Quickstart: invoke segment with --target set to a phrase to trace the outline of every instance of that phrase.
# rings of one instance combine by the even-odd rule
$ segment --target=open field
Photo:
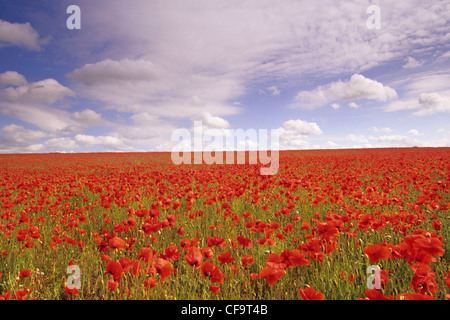
[[[279,172],[272,176],[260,176],[259,165],[239,164],[215,165],[173,165],[169,153],[42,154],[0,155],[0,299],[170,299],[344,299],[450,299],[450,148],[408,148],[404,149],[376,149],[293,151],[280,151]],[[368,266],[380,266],[380,278],[367,273]],[[368,277],[374,278],[375,289],[368,289]],[[66,272],[69,265],[75,270],[73,274]]]

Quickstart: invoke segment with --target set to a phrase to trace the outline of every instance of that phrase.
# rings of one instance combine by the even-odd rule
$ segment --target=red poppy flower
[[[199,269],[203,261],[203,256],[202,252],[199,248],[195,247],[191,247],[189,250],[189,251],[185,256],[185,260],[189,265],[194,266]]]
[[[216,296],[220,291],[220,287],[218,286],[213,285],[209,285],[209,290],[215,294]]]
[[[444,281],[446,284],[446,285],[450,287],[450,272],[446,273],[444,277]]]
[[[257,273],[251,273],[250,275],[250,279],[253,280],[255,280],[259,278],[259,274]]]
[[[177,246],[175,245],[170,245],[165,249],[165,253],[163,258],[170,261],[176,261],[179,259],[180,255],[180,251],[179,251]]]
[[[210,279],[212,283],[214,283],[218,282],[222,284],[224,283],[223,281],[225,278],[226,277],[224,273],[221,272],[220,268],[216,266],[213,271],[211,275],[210,274]]]
[[[392,256],[391,252],[387,246],[380,244],[374,244],[368,246],[364,248],[364,253],[368,256],[372,263],[376,263],[381,259],[387,259],[392,258]]]
[[[214,253],[211,248],[203,248],[202,251],[203,255],[207,260],[211,260],[214,256]]]
[[[356,274],[352,274],[354,273],[350,274],[348,280],[349,284],[352,284],[356,278]],[[384,286],[387,281],[385,282],[384,283],[381,279],[381,284],[384,289]]]
[[[287,265],[282,257],[275,253],[271,253],[266,261],[267,266],[268,266],[275,269],[283,269],[287,267]]]
[[[212,247],[218,245],[216,246],[224,247],[226,246],[225,239],[219,236],[215,236],[217,237],[207,237],[207,245],[208,247]]]
[[[252,248],[252,246],[251,239],[241,236],[238,236],[236,239],[240,244],[246,247],[251,248]]]
[[[10,300],[10,299],[12,292],[13,291],[9,291],[9,292],[4,293],[1,295],[0,296],[0,301],[3,300]]]
[[[172,274],[174,270],[174,269],[170,263],[169,261],[159,258],[156,262],[154,266],[158,273],[160,274],[162,283],[163,282],[165,282],[166,278]]]
[[[107,255],[102,254],[104,255],[101,256],[101,260],[104,261],[109,261],[110,259],[111,258]]]
[[[154,277],[149,277],[144,280],[144,287],[147,288],[151,289],[152,288],[156,286],[157,284],[157,279]]]
[[[324,300],[324,296],[321,292],[317,292],[314,288],[310,287],[308,287],[304,289],[299,288],[299,293],[302,299],[305,300]]]
[[[425,251],[428,254],[432,256],[441,256],[443,255],[445,251],[442,247],[443,243],[439,239],[435,238],[419,238],[421,239],[417,239],[414,243],[414,247],[418,248],[417,249]]]
[[[434,221],[433,221],[432,225],[433,229],[435,229],[437,231],[441,230],[440,229],[443,225],[443,224],[440,220],[436,220]]]
[[[365,292],[365,296],[370,300],[387,300],[388,298],[382,294],[380,290],[376,289],[366,289]]]
[[[283,229],[283,230],[285,233],[289,233],[293,231],[294,225],[290,223],[289,223],[285,225]]]
[[[139,276],[141,272],[141,262],[138,260],[132,260],[130,264],[131,266],[131,274],[137,276]]]
[[[24,300],[26,298],[27,294],[28,293],[24,290],[18,290],[14,295],[13,299],[16,300]]]
[[[310,230],[310,222],[306,221],[303,221],[300,230]]]
[[[432,296],[418,293],[402,293],[397,295],[397,300],[435,300],[437,299]]]
[[[183,236],[185,232],[185,230],[183,226],[180,226],[178,230],[177,229],[177,234],[181,236]]]
[[[121,276],[124,272],[122,265],[118,262],[111,260],[107,262],[106,269],[106,274],[112,274],[115,281],[120,281]]]
[[[224,264],[229,264],[233,262],[234,262],[235,258],[230,256],[232,254],[228,251],[223,253],[222,253],[218,255],[218,261]]]
[[[108,290],[112,290],[113,291],[117,289],[119,285],[119,283],[111,279],[107,282],[107,288]]]
[[[200,269],[202,273],[202,274],[205,279],[209,277],[212,283],[219,282],[223,284],[223,280],[226,276],[221,272],[219,268],[210,262],[206,262],[201,265]]]
[[[251,264],[255,263],[254,258],[251,256],[245,256],[241,258],[241,261],[244,267],[245,267],[249,264],[251,263]]]
[[[154,253],[153,252],[150,248],[146,247],[142,248],[141,248],[137,257],[137,258],[142,260],[146,263],[148,263],[153,260]]]
[[[213,263],[209,262],[206,262],[201,265],[200,269],[204,278],[206,279],[213,271],[215,267]]]
[[[434,295],[438,290],[438,287],[435,281],[435,273],[431,272],[431,268],[427,265],[420,263],[416,263],[410,268],[414,271],[414,275],[411,284],[415,292],[423,294],[429,292]]]
[[[283,257],[283,261],[287,261],[287,266],[292,266],[309,265],[311,261],[305,258],[306,255],[301,253],[299,249],[294,249],[292,250],[284,250],[281,254],[282,259]]]
[[[29,270],[31,269],[23,269],[25,270],[21,270],[19,276],[20,279],[28,277],[31,277],[32,275],[31,271]]]
[[[113,249],[124,249],[126,244],[124,240],[119,237],[112,237],[109,241],[109,247]]]
[[[65,294],[68,295],[74,296],[78,296],[78,292],[77,288],[75,288],[69,289],[66,285],[65,290]]]
[[[267,283],[271,285],[277,282],[280,278],[284,276],[285,273],[283,269],[275,268],[270,267],[272,266],[266,266],[260,271],[259,275],[261,278],[265,278]]]

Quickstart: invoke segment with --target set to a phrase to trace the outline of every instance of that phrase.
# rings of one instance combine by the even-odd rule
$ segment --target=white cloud
[[[407,147],[418,146],[422,146],[422,144],[419,140],[407,138],[409,137],[402,135],[384,135],[374,138],[372,138],[376,141],[382,143],[386,146],[393,147]]]
[[[135,1],[131,7],[120,1],[110,0],[108,4],[108,15],[100,16],[96,13],[105,10],[103,2],[82,1],[81,5],[90,9],[84,11],[84,24],[89,33],[78,33],[67,39],[78,49],[68,54],[98,62],[80,68],[71,74],[72,78],[89,86],[76,91],[84,96],[102,102],[107,106],[118,111],[146,112],[171,119],[190,118],[205,111],[220,117],[237,113],[241,110],[231,103],[254,88],[270,88],[271,83],[301,82],[314,74],[314,79],[362,72],[390,61],[405,59],[421,43],[427,49],[442,41],[442,36],[448,32],[448,11],[443,3],[394,2],[389,4],[383,14],[383,20],[397,22],[383,24],[383,29],[375,33],[365,27],[367,15],[360,3],[321,1],[320,7],[301,1],[285,1],[277,3],[267,0],[237,2],[228,6],[216,1],[201,3],[193,1],[183,1],[160,4],[147,1]],[[337,99],[372,99],[386,101],[394,96],[394,92],[374,81],[354,78],[352,82],[340,84],[349,92],[333,92]],[[328,95],[322,100],[315,96],[313,100],[315,104],[330,101]],[[353,82],[364,89],[350,87]],[[272,93],[285,90],[279,86]],[[128,73],[125,64],[134,72]]]
[[[278,130],[279,137],[281,146],[289,149],[296,148],[308,148],[309,146],[308,137],[314,135],[319,135],[323,133],[319,126],[314,122],[309,122],[299,119],[294,120],[289,120],[283,123],[283,124]]]
[[[393,130],[391,128],[387,127],[379,127],[381,128],[374,126],[368,129],[370,130],[370,131],[378,133],[391,133]]]
[[[403,66],[403,68],[407,69],[414,68],[421,66],[423,63],[423,61],[419,61],[415,59],[412,57],[408,57],[404,60],[406,60],[406,62]]]
[[[48,39],[41,39],[37,31],[31,26],[29,22],[23,23],[12,23],[0,19],[0,48],[3,46],[16,46],[24,48],[30,50],[39,51],[42,49],[42,45],[45,45],[48,41]]]
[[[422,116],[431,115],[442,112],[450,112],[450,90],[448,91],[427,93],[423,93],[419,94],[418,98],[408,98],[396,101],[385,106],[384,111],[391,112],[405,110],[416,110],[412,115],[418,116]]]
[[[82,111],[78,112],[74,112],[72,115],[72,119],[81,123],[85,125],[94,125],[104,123],[100,114],[90,109],[85,109]]]
[[[75,141],[70,138],[53,138],[44,142],[44,145],[47,150],[54,151],[58,151],[62,150],[73,149],[71,150],[78,148],[78,146]]]
[[[28,82],[27,81],[24,76],[20,74],[15,71],[7,71],[3,73],[0,73],[0,88],[6,86],[17,86],[24,85]]]
[[[291,132],[297,134],[305,136],[314,135],[323,133],[319,126],[318,127],[317,123],[304,121],[304,120],[297,119],[295,120],[289,120],[283,123],[282,127],[281,127],[285,133]]]
[[[418,100],[420,110],[413,113],[415,115],[423,116],[424,115],[429,115],[434,114],[440,112],[450,112],[450,100],[448,97],[444,97],[437,93],[421,93]]]
[[[223,118],[211,115],[209,112],[203,112],[199,118],[198,119],[202,121],[204,126],[205,125],[210,128],[223,129],[229,127],[229,122]]]
[[[266,89],[266,90],[271,94],[269,95],[276,96],[280,95],[281,91],[275,86],[271,86]]]
[[[384,102],[396,98],[397,94],[395,90],[375,80],[370,79],[358,74],[354,74],[349,80],[345,81],[338,80],[310,91],[302,91],[297,94],[291,106],[301,108],[315,108],[320,107],[333,101],[347,101],[363,99],[369,99]],[[354,103],[352,107],[357,106]]]
[[[340,108],[340,105],[336,103],[332,103],[334,104],[331,104],[331,107],[336,110]]]
[[[0,90],[0,99],[4,101],[15,103],[32,103],[37,104],[41,103],[50,105],[68,96],[75,96],[74,92],[68,88],[62,85],[54,79],[46,79],[31,83],[27,83],[16,87],[11,86]]]
[[[34,125],[43,130],[51,132],[68,133],[72,133],[80,130],[80,122],[72,117],[86,116],[86,113],[72,114],[66,110],[53,106],[58,103],[61,106],[64,102],[65,98],[75,96],[74,92],[57,81],[51,78],[34,82],[23,82],[24,77],[17,73],[7,75],[3,74],[9,82],[9,86],[0,89],[0,111],[4,114],[16,118]]]
[[[237,76],[244,75],[247,79],[269,74],[279,77],[318,74],[334,75],[344,72],[359,72],[393,59],[408,56],[417,45],[430,46],[441,41],[448,31],[449,16],[445,3],[396,2],[382,5],[383,21],[393,21],[397,23],[383,23],[382,30],[375,33],[366,27],[367,16],[364,5],[354,2],[322,1],[316,5],[294,0],[275,3],[269,0],[238,2],[225,6],[220,1],[211,1],[206,4],[193,1],[177,1],[163,5],[147,1],[135,1],[132,7],[120,1],[110,0],[108,4],[109,15],[100,16],[96,13],[106,10],[102,2],[81,2],[91,10],[84,10],[86,25],[92,33],[80,35],[78,40],[89,47],[99,48],[96,52],[111,56],[148,57],[158,65],[173,65],[173,69],[202,71],[208,70],[219,73],[231,71]],[[121,44],[114,47],[109,43]],[[110,16],[115,16],[113,24]]]
[[[418,130],[414,129],[413,129],[410,130],[406,133],[409,135],[416,136],[420,136],[424,134],[421,134]]]
[[[359,105],[355,104],[357,103],[352,102],[348,104],[349,106],[350,107],[355,109],[359,108]]]
[[[158,77],[158,71],[156,71],[153,63],[144,59],[136,60],[125,59],[118,61],[114,61],[110,59],[106,59],[93,64],[85,64],[82,68],[74,70],[74,71],[68,74],[68,77],[89,86],[96,84],[113,83],[136,82],[142,81],[146,82],[151,81]]]
[[[361,143],[367,143],[369,142],[367,138],[363,135],[348,134],[346,137],[347,140],[352,142]]]
[[[383,107],[383,111],[390,112],[408,110],[415,111],[412,115],[421,116],[430,115],[442,112],[446,112],[450,111],[450,91],[447,84],[450,83],[450,72],[441,71],[438,73],[432,74],[429,72],[425,72],[411,76],[396,82],[396,85],[400,86],[405,93],[404,93],[402,98],[391,102]]]
[[[337,143],[336,143],[332,141],[327,141],[324,146],[320,146],[320,148],[329,149],[338,149],[342,147],[342,146]]]
[[[126,145],[124,143],[120,138],[112,136],[95,136],[82,134],[78,134],[73,138],[76,142],[84,145],[90,147],[97,145],[101,145],[114,151],[134,151],[134,148]]]
[[[137,60],[128,59],[116,60],[106,59],[93,64],[88,64],[67,75],[76,82],[75,87],[79,95],[92,99],[102,101],[108,109],[113,109],[120,112],[147,113],[168,118],[186,118],[194,116],[206,111],[218,115],[226,115],[238,113],[240,107],[227,101],[231,97],[237,97],[244,92],[243,86],[227,77],[197,74],[185,74],[170,68],[157,67],[150,61],[141,59]]]
[[[3,127],[0,131],[0,152],[4,153],[19,152],[35,152],[41,150],[42,146],[38,148],[36,143],[41,139],[47,136],[46,132],[35,130],[30,130],[26,129],[22,126],[14,124],[12,124]]]

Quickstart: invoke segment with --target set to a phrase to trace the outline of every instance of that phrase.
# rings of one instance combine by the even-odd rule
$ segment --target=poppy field
[[[338,300],[379,299],[429,299],[450,300],[450,148],[401,148],[381,149],[279,151],[279,171],[273,175],[260,175],[260,164],[172,164],[169,152],[153,153],[20,154],[0,156],[0,300],[114,300],[118,299],[151,300],[286,300],[315,299]],[[367,271],[370,266],[379,266],[378,278]]]

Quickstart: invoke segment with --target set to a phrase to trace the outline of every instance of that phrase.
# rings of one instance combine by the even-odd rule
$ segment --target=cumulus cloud
[[[64,109],[56,106],[56,104],[61,104],[66,98],[75,96],[75,93],[55,80],[50,78],[34,82],[26,82],[25,78],[17,72],[13,73],[4,73],[0,75],[9,85],[0,89],[0,111],[4,114],[16,118],[34,125],[43,130],[49,132],[57,132],[62,133],[73,132],[79,129],[80,123],[73,118],[71,113]],[[81,113],[73,115],[76,118],[85,114]]]
[[[37,31],[31,26],[29,22],[23,23],[13,23],[0,19],[0,47],[12,46],[16,46],[35,51],[39,51],[42,49],[42,45],[45,45],[48,41],[48,39],[41,39]]]
[[[0,73],[0,88],[6,86],[18,86],[27,84],[27,82],[26,78],[22,75],[15,71],[7,71],[3,73]]]
[[[437,93],[423,93],[419,95],[418,104],[420,109],[412,114],[416,115],[421,116],[434,114],[440,112],[450,112],[450,100],[448,97],[444,97]]]
[[[397,94],[395,90],[375,80],[370,79],[358,74],[354,74],[349,80],[345,81],[338,80],[310,91],[300,91],[295,97],[291,106],[299,108],[315,108],[320,107],[334,101],[347,101],[363,99],[369,99],[384,102],[396,98]],[[357,104],[352,104],[351,107],[355,108]]]
[[[126,125],[121,127],[116,130],[117,134],[127,142],[141,144],[149,146],[154,142],[154,138],[162,137],[168,133],[173,127],[169,122],[162,120],[158,117],[154,115],[147,112],[142,112],[133,115],[129,118],[133,121],[133,125]]]
[[[218,115],[236,114],[241,108],[234,104],[228,103],[227,98],[232,97],[237,97],[244,92],[244,87],[225,76],[195,74],[185,74],[177,70],[171,70],[171,67],[158,67],[148,60],[139,59],[135,60],[131,59],[114,60],[106,59],[93,64],[87,64],[67,75],[71,79],[75,81],[75,88],[81,96],[100,101],[104,103],[106,108],[120,112],[147,113],[168,118],[188,118],[206,111]]]
[[[0,98],[1,100],[13,103],[32,103],[37,104],[41,103],[50,105],[68,96],[75,96],[74,92],[68,88],[62,85],[54,79],[46,79],[35,82],[23,84],[15,87],[11,86],[0,90]]]
[[[228,121],[220,117],[214,116],[212,115],[208,112],[203,112],[200,117],[196,118],[197,119],[202,121],[204,126],[205,125],[210,128],[219,129],[224,129],[226,128],[230,125]]]
[[[0,152],[4,153],[19,152],[35,152],[40,150],[44,147],[37,142],[48,135],[45,132],[37,130],[32,130],[26,129],[22,126],[14,124],[12,124],[3,127],[0,131]]]
[[[317,79],[355,73],[359,74],[371,68],[396,59],[400,61],[410,55],[419,42],[427,49],[440,42],[448,31],[447,18],[448,14],[444,4],[397,2],[389,4],[389,9],[382,12],[384,21],[396,21],[395,25],[387,22],[379,33],[366,29],[367,14],[361,4],[346,2],[322,1],[319,6],[327,10],[317,10],[317,5],[308,5],[302,1],[285,1],[277,3],[268,0],[248,1],[227,6],[215,1],[204,3],[185,1],[161,4],[145,1],[135,1],[132,7],[121,2],[112,0],[107,2],[110,15],[98,16],[98,12],[104,10],[103,2],[81,2],[91,10],[84,10],[85,25],[91,32],[78,34],[69,40],[80,44],[80,50],[69,54],[82,56],[84,47],[90,49],[89,58],[97,62],[83,66],[70,74],[72,79],[87,86],[76,91],[84,96],[102,102],[109,108],[123,112],[146,112],[171,119],[190,118],[204,111],[220,117],[237,113],[242,109],[231,103],[256,87],[275,94],[285,90],[278,85],[270,91],[273,83],[300,82],[313,75]],[[325,90],[323,100],[319,92],[311,97],[314,106],[328,103],[330,99],[345,100],[372,99],[385,102],[395,96],[393,90],[372,80],[356,76],[351,80],[339,83],[332,88],[345,89],[342,93]],[[137,72],[127,73],[126,65]],[[116,17],[113,24],[108,16]],[[419,17],[421,28],[416,28]],[[296,106],[302,101],[293,101]]]
[[[91,147],[97,145],[101,145],[105,147],[109,150],[118,151],[134,151],[134,148],[126,145],[124,143],[120,138],[112,136],[95,136],[83,134],[77,134],[74,138],[75,142],[82,144],[88,147]]]
[[[85,109],[83,110],[78,112],[78,111],[73,113],[71,117],[74,120],[86,125],[95,125],[100,124],[105,122],[102,119],[101,114],[94,111],[90,109]]]
[[[71,149],[72,150],[73,150],[79,147],[78,146],[74,140],[66,137],[67,138],[53,138],[46,141],[44,143],[45,148],[50,151],[58,151]]]
[[[450,111],[450,91],[447,84],[450,83],[450,73],[442,72],[430,74],[428,72],[414,75],[396,83],[405,91],[402,98],[391,102],[383,107],[384,111],[389,112],[412,110],[414,116],[421,116],[432,115],[438,113]]]
[[[302,148],[308,148],[309,146],[308,137],[315,135],[319,135],[323,133],[319,126],[314,122],[309,122],[299,119],[292,120],[292,119],[283,123],[283,124],[278,130],[279,137],[281,146],[289,149]]]

